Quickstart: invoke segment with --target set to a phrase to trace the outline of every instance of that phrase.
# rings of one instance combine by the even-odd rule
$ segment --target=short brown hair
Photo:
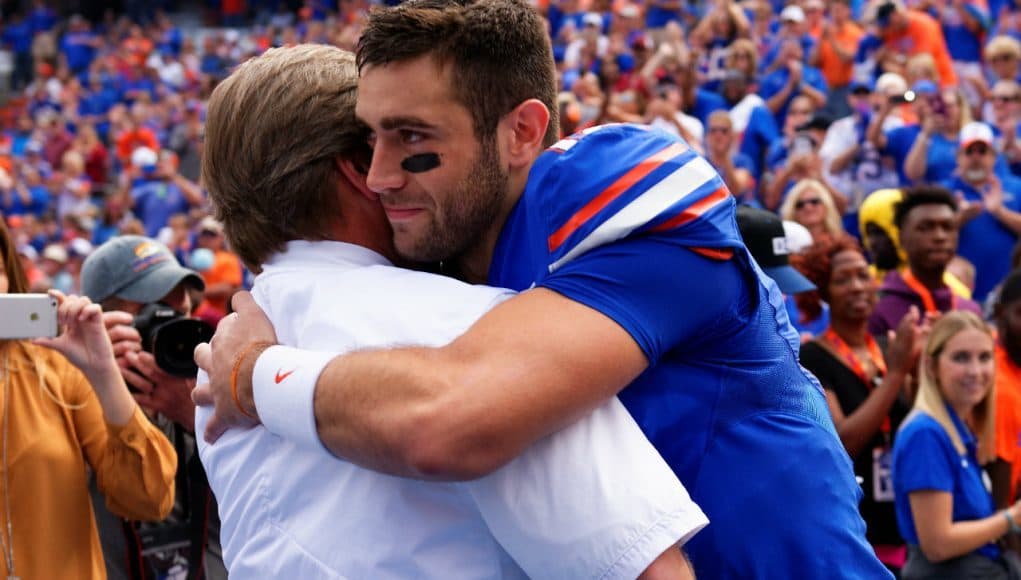
[[[544,143],[548,147],[558,139],[559,120],[556,99],[556,76],[549,37],[542,19],[535,10],[522,0],[412,0],[391,8],[379,9],[371,13],[357,47],[357,61],[359,72],[367,66],[379,66],[430,55],[441,65],[453,65],[452,91],[455,97],[472,115],[475,135],[480,141],[492,137],[501,118],[527,99],[537,99],[545,105],[551,116]]]
[[[29,285],[19,257],[15,243],[2,217],[0,217],[0,256],[3,260],[3,264],[6,276],[8,280],[8,293],[16,294],[25,293],[29,291]]]
[[[326,45],[303,45],[272,49],[240,65],[230,76],[218,85],[209,100],[201,178],[209,192],[216,218],[222,222],[228,243],[250,269],[259,273],[262,264],[275,253],[283,250],[288,240],[328,240],[330,224],[340,210],[335,187],[340,176],[336,158],[348,159],[366,167],[370,154],[366,142],[366,131],[354,115],[358,74],[351,53]]]

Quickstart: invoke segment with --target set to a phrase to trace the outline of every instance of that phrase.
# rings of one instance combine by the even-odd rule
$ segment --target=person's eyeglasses
[[[988,154],[992,149],[986,145],[982,144],[977,144],[969,146],[965,149],[965,154],[968,156],[977,155],[984,156]]]
[[[1014,59],[1014,56],[1010,54],[1000,54],[989,57],[989,62],[1002,62]]]
[[[992,101],[998,103],[1007,103],[1014,102],[1018,100],[1018,95],[992,95]]]
[[[809,198],[807,199],[801,199],[795,203],[795,209],[798,210],[802,209],[808,206],[818,206],[822,204],[822,200],[819,198]]]
[[[799,115],[809,115],[813,112],[812,111],[811,109],[790,109],[788,114]]]
[[[728,127],[709,127],[708,130],[709,134],[716,133],[725,134],[730,133],[731,129]]]

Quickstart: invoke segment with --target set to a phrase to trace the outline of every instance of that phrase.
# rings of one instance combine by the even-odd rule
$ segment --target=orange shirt
[[[226,282],[239,289],[241,288],[243,281],[243,274],[240,259],[230,252],[223,250],[217,250],[214,254],[214,262],[211,268],[201,274],[207,288],[212,285]],[[206,296],[204,304],[215,310],[220,317],[226,314],[228,298],[221,298]]]
[[[942,30],[938,22],[927,14],[913,10],[907,10],[908,26],[902,31],[892,33],[888,32],[883,36],[884,45],[897,53],[912,56],[923,53],[931,54],[935,60],[940,80],[940,85],[945,88],[954,87],[959,83],[947,48]]]
[[[116,140],[116,153],[121,162],[126,166],[130,165],[131,157],[134,150],[139,147],[146,147],[157,152],[160,150],[158,139],[153,131],[144,127],[140,127],[131,131],[127,131],[119,135]]]
[[[88,467],[94,472],[109,509],[122,517],[140,520],[160,520],[168,514],[173,504],[177,460],[174,447],[138,408],[126,426],[107,425],[98,398],[82,373],[57,352],[23,342],[0,342],[0,366],[7,352],[7,374],[0,368],[0,418],[8,404],[7,444],[8,490],[0,477],[0,495],[9,493],[16,575],[24,579],[101,579],[107,577],[88,488]],[[0,497],[0,529],[6,542],[7,515]],[[79,410],[60,407],[54,397],[69,405],[83,405]],[[7,578],[7,569],[0,557],[0,578]],[[9,400],[3,400],[5,377],[8,381]],[[40,375],[48,386],[48,392],[40,389]]]
[[[853,60],[845,62],[840,59],[830,41],[824,38],[819,38],[819,67],[829,87],[841,87],[849,85],[852,79]],[[847,22],[839,29],[833,29],[832,39],[844,52],[849,53],[853,56],[861,39],[864,35],[864,31],[858,26],[852,22]]]
[[[1021,369],[1013,363],[1002,346],[997,343],[995,351],[995,425],[996,435],[995,449],[997,458],[1012,463],[1010,501],[1013,502],[1016,496],[1018,480],[1021,475]]]

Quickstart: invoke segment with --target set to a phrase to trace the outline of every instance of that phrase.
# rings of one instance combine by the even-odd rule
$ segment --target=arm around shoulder
[[[508,300],[488,313],[452,344],[439,348],[413,348],[355,353],[335,358],[320,375],[315,392],[315,416],[321,441],[335,454],[369,468],[422,479],[474,479],[492,471],[517,456],[531,443],[577,420],[630,383],[648,366],[644,353],[628,332],[602,313],[547,289],[534,289]]]

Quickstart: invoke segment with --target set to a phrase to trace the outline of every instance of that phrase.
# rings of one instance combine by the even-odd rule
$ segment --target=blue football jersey
[[[629,332],[651,362],[645,371],[618,396],[709,518],[711,523],[685,546],[699,578],[891,578],[865,540],[865,527],[857,508],[861,495],[849,458],[835,432],[820,384],[798,364],[799,338],[790,324],[779,289],[756,265],[742,243],[734,215],[735,201],[709,163],[673,136],[638,125],[599,126],[563,140],[540,156],[531,171],[526,189],[501,232],[490,271],[489,283],[519,290],[542,286],[602,312]]]

